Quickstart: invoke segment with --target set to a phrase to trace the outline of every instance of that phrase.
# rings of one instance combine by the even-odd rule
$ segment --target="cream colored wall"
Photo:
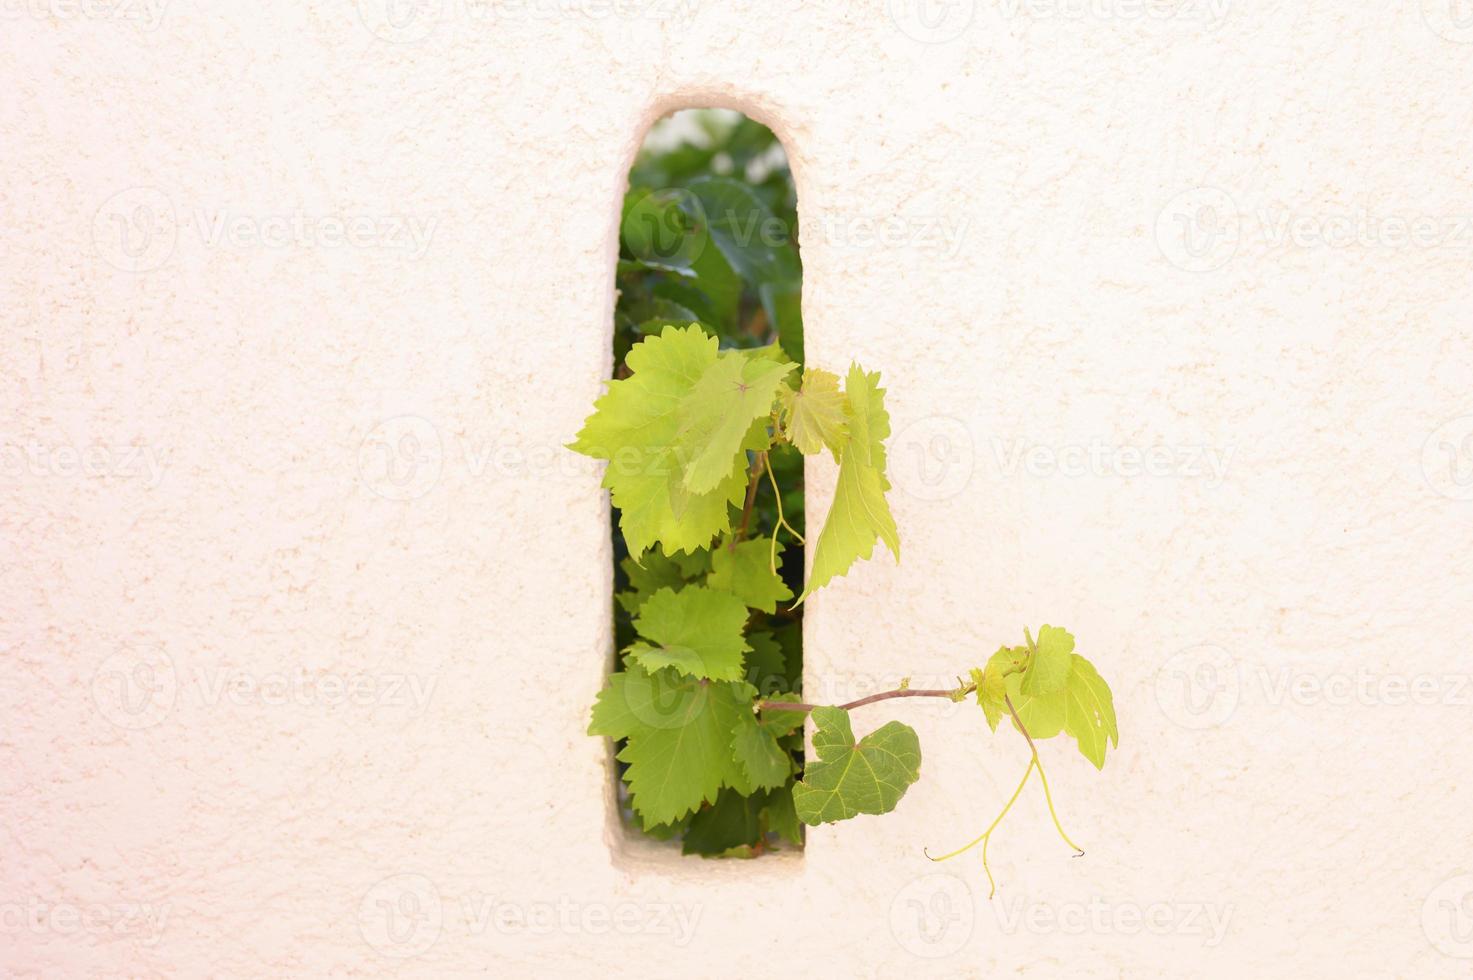
[[[1227,0],[698,3],[694,0],[252,4],[14,0],[0,32],[4,485],[0,623],[0,972],[30,975],[676,975],[1465,976],[1473,945],[1469,556],[1473,543],[1470,111],[1473,29],[1440,2],[1320,6]],[[805,854],[747,864],[680,860],[623,842],[610,816],[606,747],[581,733],[610,648],[608,514],[595,469],[562,452],[608,373],[614,218],[633,148],[658,115],[693,104],[736,107],[775,127],[799,179],[809,360],[882,369],[897,430],[890,448],[905,561],[869,563],[810,603],[807,693],[836,700],[911,676],[943,680],[1043,620],[1068,624],[1115,687],[1124,741],[1102,776],[1061,746],[1049,748],[1053,787],[1086,857],[1070,860],[1031,794],[991,849],[1001,889],[990,902],[974,856],[934,867],[920,854],[978,834],[1022,771],[1025,749],[959,706],[906,704],[856,717],[866,725],[899,716],[922,733],[924,772],[895,815],[814,831]],[[834,473],[815,463],[811,503],[823,507]]]

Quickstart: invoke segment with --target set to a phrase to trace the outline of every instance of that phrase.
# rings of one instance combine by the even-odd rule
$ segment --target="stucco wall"
[[[359,3],[12,0],[0,5],[0,222],[5,491],[0,596],[0,973],[147,975],[675,975],[1285,976],[1465,976],[1473,949],[1470,554],[1473,550],[1473,210],[1469,98],[1473,25],[1440,0],[1324,6],[1248,0],[706,3],[692,0]],[[810,603],[807,693],[842,700],[910,676],[946,680],[1031,624],[1066,623],[1115,687],[1123,742],[1102,776],[1064,747],[1050,748],[1052,785],[1086,857],[1071,860],[1031,793],[991,848],[1001,890],[990,903],[974,856],[935,866],[920,855],[980,833],[1027,760],[1018,739],[988,736],[976,709],[908,702],[855,720],[904,719],[922,733],[924,775],[894,815],[814,831],[802,856],[716,864],[631,846],[611,822],[606,747],[581,733],[609,651],[608,511],[595,468],[562,451],[607,376],[616,205],[635,145],[660,113],[694,104],[736,107],[774,126],[799,180],[809,360],[882,369],[897,430],[891,448],[904,563],[871,562]],[[824,507],[833,471],[813,463],[811,506]]]

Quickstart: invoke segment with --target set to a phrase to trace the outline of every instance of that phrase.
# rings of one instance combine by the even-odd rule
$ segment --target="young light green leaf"
[[[995,668],[993,663],[1003,651],[999,651],[984,668],[973,668],[970,673],[974,685],[977,702],[982,708],[990,729],[995,732],[998,724],[1006,712],[1005,698],[1006,688],[1002,671]]]
[[[1068,680],[1075,641],[1073,636],[1062,628],[1045,625],[1040,628],[1029,665],[1022,678],[1021,689],[1025,694],[1041,695],[1063,690]]]
[[[1010,674],[1005,679],[1007,694],[1030,737],[1035,741],[1045,740],[1058,734],[1063,730],[1066,708],[1066,695],[1064,689],[1041,695],[1030,695],[1022,691],[1023,674]]]
[[[845,386],[850,408],[849,437],[842,452],[838,480],[834,498],[816,546],[813,563],[800,603],[835,577],[845,574],[856,560],[871,558],[876,540],[882,540],[898,560],[900,549],[898,533],[885,496],[890,486],[884,475],[885,453],[882,441],[889,435],[889,417],[883,407],[883,389],[878,387],[879,373],[867,374],[854,364],[850,370]]]
[[[683,478],[683,487],[692,494],[708,493],[720,486],[732,469],[734,459],[744,466],[743,445],[754,421],[770,416],[781,381],[797,366],[764,357],[750,357],[739,351],[722,352],[714,364],[710,365],[682,400],[678,408],[679,428],[676,433],[680,453],[687,461]]]
[[[887,462],[884,441],[890,434],[890,420],[884,405],[884,389],[879,387],[880,372],[867,373],[857,364],[851,364],[845,380],[845,396],[849,411],[849,438],[846,444],[846,453],[851,451],[864,466],[877,470],[883,475]]]
[[[1063,688],[1040,695],[1031,695],[1022,689],[1026,674],[1012,674],[1006,677],[1007,688],[1021,721],[1032,739],[1039,741],[1065,732],[1075,739],[1079,749],[1097,768],[1103,768],[1107,745],[1112,742],[1118,746],[1118,731],[1112,696],[1108,687],[1090,662],[1078,654],[1071,654],[1068,673]]]
[[[783,427],[789,441],[804,455],[817,454],[827,445],[837,462],[848,436],[848,411],[845,396],[839,389],[839,377],[833,373],[818,369],[808,369],[803,372],[801,388],[795,390],[786,386],[779,390],[779,397],[783,410]]]
[[[726,543],[719,544],[712,552],[712,570],[706,581],[710,587],[732,593],[748,606],[772,614],[778,603],[792,598],[792,593],[781,577],[773,572],[769,562],[772,552],[771,537],[760,537],[730,545]],[[782,568],[781,545],[778,550],[777,567]]]
[[[1118,748],[1119,740],[1117,723],[1111,691],[1092,664],[1080,655],[1075,654],[1067,691],[1065,730],[1076,739],[1081,753],[1099,769],[1103,769],[1107,742],[1112,742]]]
[[[893,810],[907,789],[918,778],[921,759],[919,741],[913,729],[894,720],[855,743],[848,712],[834,707],[817,707],[812,712],[817,728],[813,744],[819,760],[807,762],[802,780],[793,787],[795,809],[802,822],[811,825],[851,818],[860,814],[881,814]]]
[[[650,643],[635,643],[628,651],[629,659],[651,672],[670,666],[686,676],[713,680],[736,681],[744,677],[743,653],[748,649],[742,633],[748,614],[741,599],[729,593],[698,586],[688,586],[678,592],[666,587],[657,592],[644,603],[634,623],[637,633]]]
[[[659,541],[669,555],[707,547],[715,536],[730,529],[730,508],[741,503],[747,482],[746,459],[734,453],[724,476],[707,492],[693,493],[684,484],[685,470],[676,440],[680,428],[679,405],[718,358],[718,341],[695,325],[682,329],[668,329],[633,346],[625,360],[632,376],[611,382],[570,448],[586,455],[610,461],[603,480],[620,515],[620,527],[632,556],[638,556]]]
[[[1015,648],[1001,647],[988,661],[984,668],[972,668],[971,675],[976,691],[976,697],[983,710],[990,729],[995,732],[999,723],[1007,713],[1006,699],[1007,691],[1006,680],[1008,675],[1020,672],[1027,666],[1030,654],[1026,647]]]

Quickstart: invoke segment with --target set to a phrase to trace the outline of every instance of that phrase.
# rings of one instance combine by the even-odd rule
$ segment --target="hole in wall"
[[[632,166],[620,216],[613,337],[614,379],[631,377],[630,356],[645,341],[671,331],[701,330],[724,350],[764,351],[802,364],[804,352],[795,182],[783,147],[770,128],[732,109],[686,109],[664,117],[651,126]],[[801,455],[789,445],[763,452],[749,451],[740,489],[727,504],[727,527],[704,547],[665,550],[662,546],[632,556],[617,508],[612,511],[615,671],[626,668],[629,649],[642,641],[648,602],[662,592],[698,588],[735,593],[740,564],[757,561],[769,568],[774,534],[779,545],[778,574],[756,593],[740,596],[746,606],[744,676],[761,696],[802,694],[802,607],[792,608],[803,587],[804,469]],[[791,783],[802,770],[802,725],[779,740],[793,770],[786,784],[750,792],[726,784],[683,817],[660,824],[644,814],[629,784],[630,754],[624,741],[615,744],[616,804],[628,838],[657,843],[672,852],[714,858],[748,858],[801,851],[802,831],[791,806]],[[646,699],[650,725],[677,725],[702,695],[675,681],[665,684],[654,674]]]

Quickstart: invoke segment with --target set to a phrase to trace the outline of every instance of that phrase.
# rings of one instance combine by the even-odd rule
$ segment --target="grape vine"
[[[853,363],[841,374],[804,364],[796,298],[797,254],[789,238],[741,234],[742,227],[794,227],[790,178],[752,171],[768,147],[745,119],[733,129],[707,131],[721,154],[743,165],[737,177],[704,173],[718,151],[685,147],[637,163],[622,225],[615,375],[569,448],[606,462],[603,482],[619,515],[615,531],[617,664],[593,707],[589,734],[614,739],[628,806],[642,831],[704,856],[751,857],[802,840],[802,827],[891,812],[920,775],[921,750],[915,729],[893,720],[856,738],[850,712],[886,700],[921,697],[975,700],[993,732],[1005,721],[1025,738],[1031,757],[1015,793],[980,837],[932,860],[947,860],[980,845],[984,871],[991,837],[1036,772],[1054,824],[1063,840],[1080,853],[1060,824],[1037,743],[1066,734],[1098,769],[1119,737],[1111,691],[1065,629],[1045,625],[1018,646],[1004,646],[949,690],[895,689],[834,707],[801,700],[801,616],[805,600],[884,546],[898,561],[901,541],[888,501],[886,445],[891,427],[879,374]],[[812,544],[803,534],[802,460],[827,456],[839,469],[832,504]],[[813,758],[804,753],[805,722],[813,720]]]

